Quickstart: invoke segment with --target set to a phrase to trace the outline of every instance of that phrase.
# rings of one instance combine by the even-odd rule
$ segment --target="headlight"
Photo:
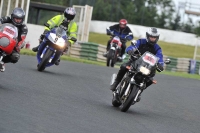
[[[58,42],[55,44],[61,47],[64,47],[65,45],[65,43],[63,42]]]
[[[150,74],[150,70],[145,67],[141,66],[139,69],[141,73],[144,73],[142,74],[146,75]]]

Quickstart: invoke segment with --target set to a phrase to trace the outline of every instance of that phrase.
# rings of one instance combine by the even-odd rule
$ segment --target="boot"
[[[37,52],[40,45],[37,46],[33,48],[32,47],[32,51]]]
[[[1,61],[0,64],[0,71],[3,72],[5,71],[5,63]]]
[[[117,86],[118,86],[119,82],[120,81],[115,80],[113,84],[111,85],[110,89],[111,91],[115,91]]]
[[[103,56],[106,57],[107,57],[108,52],[107,50],[104,54],[103,52]]]
[[[58,66],[60,62],[60,59],[59,59],[55,62],[55,66],[56,64]]]

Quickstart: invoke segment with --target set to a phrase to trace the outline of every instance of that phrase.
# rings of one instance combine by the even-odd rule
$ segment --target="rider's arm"
[[[107,35],[111,35],[111,33],[114,34],[114,30],[116,29],[117,24],[106,28]]]
[[[136,51],[136,48],[139,48],[140,44],[142,44],[140,43],[141,41],[140,40],[137,40],[137,41],[134,40],[131,42],[131,45],[129,47],[126,48],[126,53],[128,54],[128,53],[130,53],[129,51],[133,51],[131,53],[134,53]],[[133,44],[133,43],[135,43]],[[135,44],[135,45],[134,45]]]
[[[155,47],[154,45],[156,52],[156,56],[159,58],[158,63],[162,65],[163,67],[164,65],[163,57],[162,50],[159,45],[155,44]]]
[[[72,21],[71,21],[68,27],[68,31],[69,37],[72,37],[77,38],[77,26],[76,22]],[[74,44],[74,41],[70,40],[68,41],[72,44]]]
[[[19,53],[20,49],[20,48],[25,39],[28,32],[28,29],[26,25],[24,25],[26,24],[22,25],[21,32],[22,32],[21,35],[21,39],[17,41],[19,41],[16,47],[16,49]]]
[[[127,26],[128,35],[125,36],[127,36],[126,39],[127,40],[132,40],[134,37],[132,32],[130,28],[128,27]]]
[[[62,23],[63,19],[63,15],[57,15],[55,16],[49,20],[44,24],[45,26],[45,30],[49,30],[48,31],[56,26],[57,26]]]
[[[2,17],[0,18],[0,22],[1,24],[10,22],[10,20],[11,20],[9,16],[5,16],[7,17]]]
[[[159,58],[157,66],[157,71],[160,72],[161,72],[165,69],[163,68],[164,64],[163,57],[162,50],[159,45],[155,44],[154,49],[155,47],[156,52],[156,56]]]

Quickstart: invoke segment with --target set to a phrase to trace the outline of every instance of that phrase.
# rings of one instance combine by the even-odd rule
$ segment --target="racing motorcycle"
[[[9,23],[3,23],[5,24],[1,24],[0,27],[0,63],[1,61],[0,65],[4,64],[2,62],[3,57],[7,56],[5,55],[10,55],[12,52],[15,46],[16,46],[18,34],[18,30],[17,27],[16,27],[13,25]],[[3,67],[1,66],[0,66],[1,69]]]
[[[75,42],[77,39],[73,37],[68,37],[66,33],[66,29],[61,26],[54,28],[49,32],[45,35],[45,37],[42,42],[37,53],[37,57],[38,63],[37,67],[38,71],[42,71],[47,67],[49,67],[55,64],[55,63],[60,57],[62,55],[64,50],[66,46],[66,40],[71,40]]]
[[[112,38],[110,45],[110,48],[107,55],[106,65],[109,67],[109,66],[114,67],[115,64],[118,60],[118,62],[122,62],[122,60],[120,56],[122,44],[123,41],[124,43],[129,40],[126,38],[131,35],[132,34],[130,34],[126,36],[125,35],[125,39],[120,38],[119,36],[115,36],[114,34],[111,34]],[[124,56],[123,59],[125,58]]]
[[[121,53],[121,48],[122,44],[119,37],[118,36],[114,36],[110,44],[110,49],[107,55],[107,66],[115,67],[114,66],[114,65],[117,61],[120,53]],[[120,59],[119,61],[121,61]]]
[[[121,106],[120,110],[123,112],[125,112],[129,109],[131,105],[133,105],[137,102],[139,102],[141,94],[146,87],[146,83],[150,81],[150,80],[154,83],[151,77],[152,74],[156,71],[159,58],[157,57],[153,54],[149,52],[146,52],[142,55],[133,55],[130,57],[131,63],[131,65],[126,67],[128,70],[124,77],[120,83],[116,88],[116,91],[113,92],[112,106],[117,107]],[[116,74],[113,74],[111,80],[111,84],[113,84],[115,77],[116,79]],[[170,59],[166,59],[164,63],[166,64],[170,64]]]

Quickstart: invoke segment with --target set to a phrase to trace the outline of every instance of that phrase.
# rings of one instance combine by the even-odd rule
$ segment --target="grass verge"
[[[62,57],[61,55],[61,60],[65,60],[75,62],[85,63],[90,64],[98,65],[102,66],[106,66],[104,62],[100,62],[96,61],[86,60],[84,59],[71,57],[67,55],[63,55]],[[36,53],[31,50],[26,49],[22,49],[20,53],[20,54],[25,55],[36,56]]]
[[[195,47],[193,46],[185,45],[181,44],[171,43],[160,41],[158,43],[161,47],[164,55],[165,55],[178,58],[193,58],[194,51]],[[105,34],[94,33],[90,33],[89,36],[89,42],[92,42],[104,45],[107,45],[107,42],[110,38],[111,37]],[[127,42],[127,46],[131,45],[130,44],[130,42]],[[136,36],[134,39],[138,39]]]
[[[60,59],[74,62],[77,62],[91,64],[103,66],[106,66],[104,62],[93,61],[82,59],[72,57],[65,55],[60,57],[62,58]],[[196,79],[200,80],[200,75],[192,74],[185,73],[181,72],[175,72],[165,71],[159,74],[171,75],[169,76],[175,76],[189,78]],[[30,50],[24,49],[22,49],[20,53],[23,55],[37,56],[36,55],[36,53]],[[119,66],[116,66],[116,68],[119,68]]]

